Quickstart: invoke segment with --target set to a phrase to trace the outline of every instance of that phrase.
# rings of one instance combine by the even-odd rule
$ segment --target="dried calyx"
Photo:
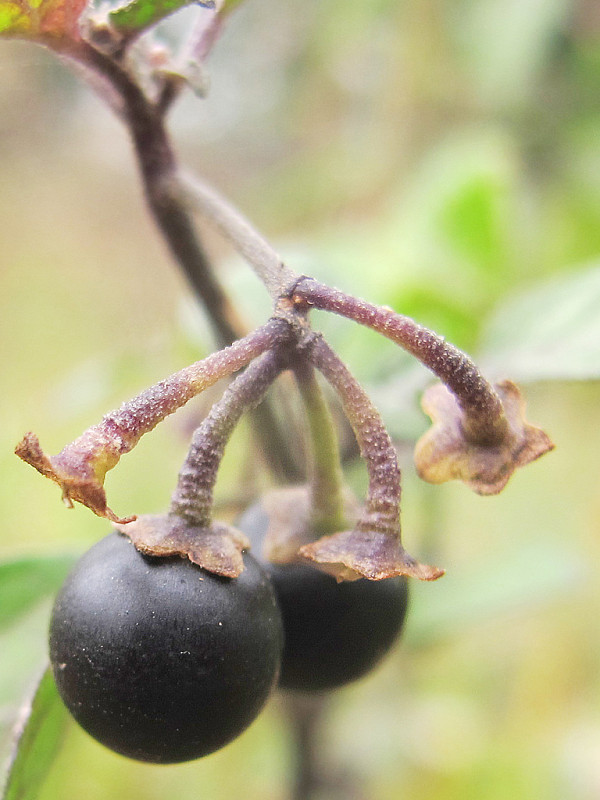
[[[207,184],[181,171],[165,125],[166,113],[189,76],[189,65],[200,69],[235,1],[198,0],[198,4],[212,10],[193,30],[177,57],[151,42],[140,42],[141,34],[188,1],[146,5],[133,2],[108,11],[95,8],[85,20],[83,1],[77,0],[65,6],[22,4],[4,27],[4,34],[50,46],[80,68],[125,123],[136,153],[150,213],[178,263],[203,302],[221,342],[232,342],[240,326],[237,314],[208,262],[194,228],[195,213],[224,236],[252,267],[274,301],[274,315],[264,326],[220,351],[157,384],[109,414],[55,456],[45,455],[35,434],[27,433],[15,453],[60,486],[65,504],[82,503],[98,515],[116,522],[145,552],[179,553],[222,575],[239,574],[245,539],[236,531],[212,521],[212,489],[225,444],[242,413],[257,405],[280,370],[293,369],[303,398],[312,442],[308,517],[322,538],[300,544],[296,554],[341,579],[375,578],[406,574],[430,581],[443,571],[419,564],[403,550],[400,533],[400,474],[394,447],[380,417],[359,384],[319,335],[312,333],[306,316],[312,307],[342,315],[383,334],[417,358],[443,382],[426,393],[423,409],[433,418],[433,428],[417,443],[416,460],[420,476],[434,482],[458,478],[483,495],[500,491],[513,471],[554,447],[546,434],[525,422],[521,397],[512,382],[490,385],[469,358],[438,335],[388,308],[376,306],[293,272],[245,217]],[[195,434],[168,513],[158,518],[117,515],[108,505],[103,483],[106,473],[154,427],[200,391],[244,368],[245,372],[237,378]],[[370,479],[365,506],[350,527],[336,448],[330,433],[332,423],[315,383],[313,371],[321,372],[338,395],[358,442]],[[296,445],[288,435],[289,451]]]
[[[270,558],[279,563],[308,562],[341,580],[380,579],[403,575],[434,581],[444,570],[421,564],[405,552],[400,537],[400,474],[395,449],[381,417],[360,385],[326,342],[308,326],[308,311],[314,307],[340,314],[377,330],[416,356],[444,382],[426,392],[423,407],[435,423],[416,445],[416,466],[422,478],[436,483],[458,477],[482,495],[500,492],[515,468],[531,461],[553,447],[547,435],[524,420],[522,396],[511,381],[491,386],[468,357],[429,330],[386,308],[374,306],[306,278],[298,279],[290,289],[288,268],[283,270],[288,286],[277,299],[273,318],[249,336],[162,381],[107,416],[54,457],[45,456],[35,435],[28,433],[16,449],[19,456],[60,485],[66,503],[79,502],[115,522],[142,552],[158,555],[180,555],[217,574],[234,578],[243,570],[242,551],[248,547],[248,540],[235,528],[212,520],[213,488],[225,446],[240,417],[259,403],[281,371],[293,370],[303,400],[309,436],[309,487],[287,490],[276,497],[286,515],[286,540],[277,537],[277,512],[266,540]],[[244,371],[234,380],[195,433],[167,514],[161,516],[119,517],[108,507],[103,486],[104,476],[141,437],[198,392],[244,367]],[[339,397],[367,468],[369,481],[365,505],[360,511],[343,487],[332,419],[314,373],[319,372]]]
[[[300,278],[290,298],[299,307],[314,307],[347,317],[386,336],[418,359],[440,379],[441,383],[429,388],[423,399],[423,409],[433,420],[433,426],[416,445],[415,460],[420,477],[435,484],[458,478],[482,495],[500,492],[515,469],[533,461],[554,447],[549,437],[540,429],[529,424],[524,417],[524,402],[517,386],[508,380],[491,386],[468,356],[430,330],[388,308],[371,304],[319,283],[311,278]]]
[[[168,515],[160,517],[141,517],[137,521],[118,527],[122,532],[129,536],[139,550],[152,555],[182,555],[209,571],[227,577],[237,577],[244,569],[242,551],[250,546],[248,540],[236,528],[212,520],[213,492],[221,459],[227,442],[241,416],[260,403],[270,385],[286,365],[287,353],[284,348],[269,351],[258,358],[231,384],[194,433],[189,451],[181,470]]]
[[[420,477],[432,483],[440,483],[454,479],[461,480],[480,495],[491,495],[499,493],[505,486],[514,470],[533,461],[555,447],[543,430],[528,423],[525,418],[525,403],[518,387],[512,381],[504,381],[493,386],[501,401],[503,412],[500,417],[499,434],[496,438],[491,437],[486,441],[471,432],[468,425],[469,421],[457,398],[442,384],[433,385],[425,393],[422,400],[423,411],[433,420],[433,425],[416,444],[415,461]]]
[[[259,355],[285,341],[289,334],[289,325],[283,319],[272,319],[247,336],[153,385],[105,416],[99,424],[92,426],[55,456],[49,456],[44,453],[35,434],[28,432],[14,450],[17,455],[60,486],[65,503],[71,507],[74,501],[85,505],[98,515],[120,524],[136,518],[132,516],[120,517],[108,507],[103,483],[107,472],[116,466],[122,456],[132,450],[144,434],[153,430],[160,422],[180,408],[199,393],[244,367]]]

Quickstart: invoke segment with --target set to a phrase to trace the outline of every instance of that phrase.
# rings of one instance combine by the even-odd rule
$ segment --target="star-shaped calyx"
[[[493,386],[502,403],[503,415],[487,436],[480,430],[476,433],[470,430],[469,419],[456,397],[443,384],[436,384],[426,391],[422,400],[422,407],[434,424],[418,441],[415,450],[415,463],[420,476],[425,480],[436,484],[455,479],[461,480],[477,493],[483,495],[497,494],[504,488],[514,470],[533,461],[554,448],[554,444],[543,430],[528,423],[525,418],[525,403],[519,389],[513,382],[506,380]]]

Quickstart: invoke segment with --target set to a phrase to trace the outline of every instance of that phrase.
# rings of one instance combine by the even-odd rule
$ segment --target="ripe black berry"
[[[114,533],[98,543],[81,558],[67,579],[56,600],[50,626],[50,656],[57,687],[67,707],[83,728],[101,743],[130,758],[159,763],[175,763],[201,757],[225,745],[243,731],[259,713],[276,681],[282,645],[281,619],[270,583],[262,567],[249,554],[244,555],[245,569],[237,580],[218,577],[179,557],[160,558],[141,555],[125,536]]]
[[[331,576],[304,565],[274,565],[265,561],[281,609],[285,637],[279,684],[282,688],[306,691],[333,689],[359,678],[371,670],[391,648],[402,630],[408,604],[408,583],[404,577],[375,581],[362,580],[339,583]],[[261,559],[262,542],[268,526],[268,516],[261,503],[249,507],[236,524],[251,540],[254,554]]]

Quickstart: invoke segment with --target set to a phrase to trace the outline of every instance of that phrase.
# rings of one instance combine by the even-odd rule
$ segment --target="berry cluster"
[[[346,315],[387,335],[417,356],[447,383],[430,391],[425,405],[436,423],[417,445],[417,463],[423,477],[436,481],[459,476],[482,494],[501,490],[513,469],[550,449],[546,435],[524,422],[517,388],[508,382],[492,387],[469,359],[438,336],[386,308],[376,307],[301,277],[276,299],[272,319],[247,337],[162,381],[110,414],[54,457],[45,456],[34,434],[27,434],[16,453],[60,485],[68,505],[75,499],[115,523],[117,530],[83,556],[62,588],[53,611],[50,632],[51,661],[59,693],[77,721],[98,740],[118,752],[145,761],[165,763],[194,759],[220,748],[241,733],[259,713],[274,686],[304,692],[332,690],[369,672],[392,646],[403,628],[408,596],[407,576],[434,581],[444,570],[420,564],[405,552],[400,538],[400,476],[395,449],[381,419],[364,390],[307,319],[314,306]],[[286,369],[293,373],[304,405],[308,444],[307,484],[273,490],[249,507],[234,525],[212,519],[213,490],[225,445],[242,415],[258,406],[277,377]],[[103,486],[104,474],[148,431],[205,387],[244,367],[195,432],[167,514],[120,518],[108,507]],[[336,392],[355,435],[369,475],[368,494],[362,508],[344,487],[331,411],[316,376],[318,370]]]
[[[426,392],[422,405],[434,424],[416,445],[415,460],[420,476],[434,483],[458,478],[480,494],[499,493],[514,470],[553,448],[548,436],[525,421],[522,395],[510,380],[491,386],[467,356],[415,321],[295,273],[239,212],[209,186],[180,170],[165,125],[167,112],[185,84],[198,74],[227,14],[237,3],[199,0],[206,10],[178,55],[138,38],[162,18],[188,2],[158,3],[136,0],[116,8],[55,0],[41,9],[25,4],[9,17],[5,33],[40,43],[67,57],[120,115],[132,139],[151,214],[176,259],[204,303],[223,348],[153,386],[108,415],[53,457],[45,454],[35,434],[27,433],[15,450],[20,457],[59,485],[66,505],[79,502],[116,524],[117,531],[90,550],[78,563],[57,598],[51,622],[50,651],[56,685],[73,716],[98,740],[129,757],[160,763],[194,759],[220,748],[244,730],[259,712],[277,681],[283,689],[310,692],[333,689],[368,672],[389,649],[402,629],[407,605],[407,579],[436,580],[444,570],[417,562],[402,548],[400,522],[400,474],[396,451],[379,413],[350,371],[309,322],[312,308],[334,313],[375,330],[418,358],[441,381]],[[213,520],[213,490],[224,449],[242,414],[255,411],[280,373],[292,372],[304,406],[307,460],[301,478],[258,499],[234,524]],[[120,517],[107,505],[104,476],[146,433],[204,389],[239,372],[195,432],[166,514]],[[237,315],[207,261],[195,228],[195,213],[221,233],[250,264],[273,299],[272,317],[245,337]],[[320,374],[336,395],[354,433],[368,473],[368,493],[361,507],[344,486],[331,410],[318,379]],[[291,434],[283,430],[267,399],[258,429],[265,440],[276,441],[279,460],[298,448]]]

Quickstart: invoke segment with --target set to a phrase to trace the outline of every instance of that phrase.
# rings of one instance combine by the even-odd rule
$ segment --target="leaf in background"
[[[32,700],[24,714],[1,800],[37,800],[40,788],[58,752],[69,717],[68,713],[57,692],[51,671],[48,667],[42,676]]]
[[[62,583],[67,573],[77,558],[73,553],[64,555],[43,557],[27,557],[8,562],[0,563],[0,631],[15,622],[20,616],[28,611],[45,596],[57,590]]]
[[[0,0],[0,35],[36,40],[46,40],[50,38],[63,38],[77,40],[81,38],[79,32],[78,21],[87,4],[87,0],[13,0],[9,2],[5,0]]]
[[[231,12],[241,4],[244,0],[224,0],[221,6],[220,11],[221,14],[225,14]]]
[[[215,0],[131,0],[133,1],[108,13],[109,22],[122,36],[134,35],[155,24],[162,19],[187,6],[194,4],[211,9],[215,8]]]
[[[559,546],[531,544],[522,545],[502,560],[496,560],[488,565],[477,565],[459,573],[451,570],[444,579],[426,587],[426,591],[415,585],[410,614],[410,624],[407,630],[407,641],[414,647],[428,646],[456,636],[474,626],[504,615],[559,602],[564,596],[568,596],[587,579],[592,580],[593,574],[577,554],[568,554]]]
[[[474,83],[484,103],[490,103],[497,107],[535,101],[536,80],[543,69],[559,35],[567,27],[571,8],[570,0],[552,0],[548,2],[524,2],[520,0],[483,0],[477,3],[469,4],[460,25],[460,38],[469,43],[465,56],[469,65],[469,74],[474,76]]]
[[[484,334],[480,360],[489,374],[507,376],[519,381],[600,379],[600,263],[586,269],[568,274],[544,283],[505,303],[490,320]]]

